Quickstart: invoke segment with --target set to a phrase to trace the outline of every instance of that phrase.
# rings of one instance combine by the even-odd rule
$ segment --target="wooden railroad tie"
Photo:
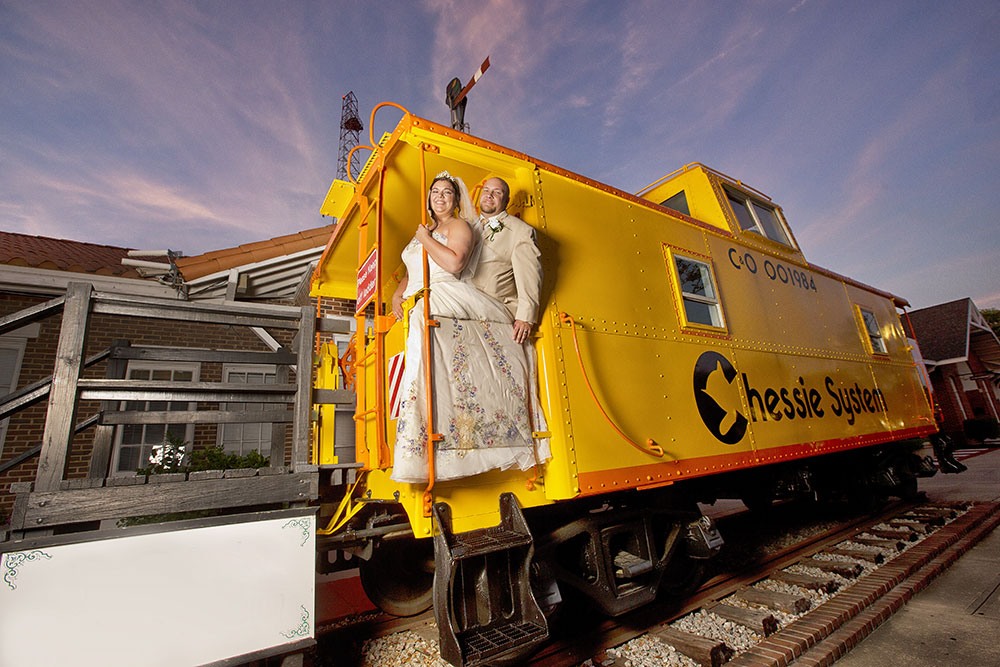
[[[811,600],[807,597],[749,587],[738,591],[734,595],[745,602],[792,614],[803,614],[811,608]]]
[[[734,656],[734,650],[721,641],[702,637],[698,635],[677,630],[665,625],[661,625],[650,630],[648,633],[672,646],[677,650],[705,667],[720,667]]]
[[[590,659],[596,667],[625,667],[626,663],[626,659],[619,657],[610,657],[606,651],[601,650]]]
[[[789,584],[812,590],[815,590],[829,594],[835,592],[841,586],[836,580],[812,576],[805,574],[794,573],[783,571],[779,571],[769,575],[769,578]]]
[[[882,538],[900,540],[912,542],[917,541],[918,537],[917,533],[907,528],[905,529],[869,529],[865,531]]]
[[[812,558],[804,559],[798,562],[805,566],[819,569],[826,572],[830,572],[846,578],[856,578],[863,572],[863,568],[860,564],[834,560],[826,560],[813,557]]]
[[[834,548],[825,549],[824,553],[846,556],[856,559],[876,564],[882,564],[885,559],[881,552],[876,552],[860,549],[855,549],[847,547],[832,547]]]
[[[951,508],[914,508],[907,513],[918,516],[929,516],[939,517],[948,520],[956,518],[958,515],[958,510]]]
[[[899,518],[903,520],[912,520],[921,522],[931,526],[939,527],[945,525],[945,516],[938,514],[926,514],[910,512]]]
[[[852,536],[849,541],[869,546],[874,546],[889,550],[902,551],[905,549],[905,543],[901,541],[888,539],[876,538],[870,538],[858,536]]]
[[[902,518],[897,518],[887,522],[891,527],[901,529],[909,529],[919,534],[927,534],[931,531],[925,523],[914,520],[909,520]]]
[[[705,609],[727,621],[739,624],[764,637],[768,636],[778,630],[778,623],[774,615],[762,610],[738,607],[719,602]]]

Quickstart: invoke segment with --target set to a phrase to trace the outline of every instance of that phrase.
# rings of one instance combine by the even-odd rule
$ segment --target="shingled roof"
[[[125,258],[130,249],[119,247],[0,231],[0,264],[100,275],[133,278],[140,277],[134,269],[121,264],[121,259]]]
[[[914,337],[918,342],[922,356],[927,360],[937,362],[953,359],[962,359],[968,356],[971,299],[966,298],[909,312],[909,321],[912,325]]]
[[[249,244],[245,244],[232,248],[213,251],[195,256],[178,258],[175,262],[182,276],[188,282],[223,271],[264,261],[275,258],[325,246],[333,230],[333,224],[324,226]]]
[[[973,354],[989,373],[1000,375],[1000,340],[970,298],[966,298],[911,312],[908,317],[922,354],[925,360],[936,365],[946,362],[954,363],[967,360]],[[913,336],[913,332],[907,326],[909,334]]]

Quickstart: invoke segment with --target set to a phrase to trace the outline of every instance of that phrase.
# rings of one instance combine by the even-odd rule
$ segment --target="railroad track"
[[[897,562],[914,561],[903,568],[911,574],[920,570],[921,561],[953,546],[970,533],[987,531],[1000,520],[997,506],[953,504],[933,505],[895,502],[876,514],[818,521],[805,519],[803,505],[780,506],[763,515],[743,513],[719,519],[730,557],[723,557],[707,582],[683,601],[663,599],[617,618],[605,618],[579,604],[550,624],[551,640],[526,663],[545,667],[587,665],[601,666],[761,664],[785,664],[824,640],[865,610],[859,603],[856,612],[834,615],[834,621],[813,622],[846,591],[853,591],[874,572]],[[369,664],[444,665],[436,655],[436,628],[430,612],[404,620],[378,613],[320,639],[322,654],[334,649],[340,659],[328,664]],[[785,545],[775,542],[790,530],[798,536]],[[923,556],[905,558],[912,551]],[[361,636],[369,641],[360,647]]]

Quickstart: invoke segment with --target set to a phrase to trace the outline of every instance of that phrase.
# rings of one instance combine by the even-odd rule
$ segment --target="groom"
[[[542,274],[539,251],[535,242],[535,230],[528,224],[506,212],[510,197],[509,186],[503,179],[493,177],[485,180],[479,202],[480,212],[479,222],[483,238],[483,251],[472,282],[479,289],[504,304],[515,319],[513,325],[513,340],[519,343],[526,341],[537,318]]]

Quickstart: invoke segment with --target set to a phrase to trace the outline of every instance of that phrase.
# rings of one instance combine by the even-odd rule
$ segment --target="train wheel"
[[[919,497],[918,482],[917,476],[906,470],[900,477],[900,482],[894,490],[894,495],[897,495],[900,499],[907,500],[914,500]]]
[[[533,595],[547,620],[552,621],[557,617],[564,606],[563,593],[560,589],[551,571],[550,567],[537,561],[533,561],[530,568],[530,583]]]
[[[371,559],[360,563],[360,579],[366,594],[373,603],[385,612],[398,616],[413,616],[430,608],[433,602],[434,557],[432,539],[417,540],[412,538],[385,541],[375,550]]]
[[[871,513],[879,510],[886,504],[887,500],[886,496],[878,490],[871,487],[859,485],[848,489],[845,493],[845,499],[848,507],[856,511],[864,513]]]
[[[672,597],[684,598],[696,591],[703,581],[705,570],[705,561],[692,558],[684,553],[675,553],[666,567],[659,588],[660,592]]]
[[[741,494],[740,498],[744,505],[750,510],[756,512],[762,512],[768,510],[773,506],[774,500],[774,495],[769,488],[762,490],[751,490],[745,491]]]

